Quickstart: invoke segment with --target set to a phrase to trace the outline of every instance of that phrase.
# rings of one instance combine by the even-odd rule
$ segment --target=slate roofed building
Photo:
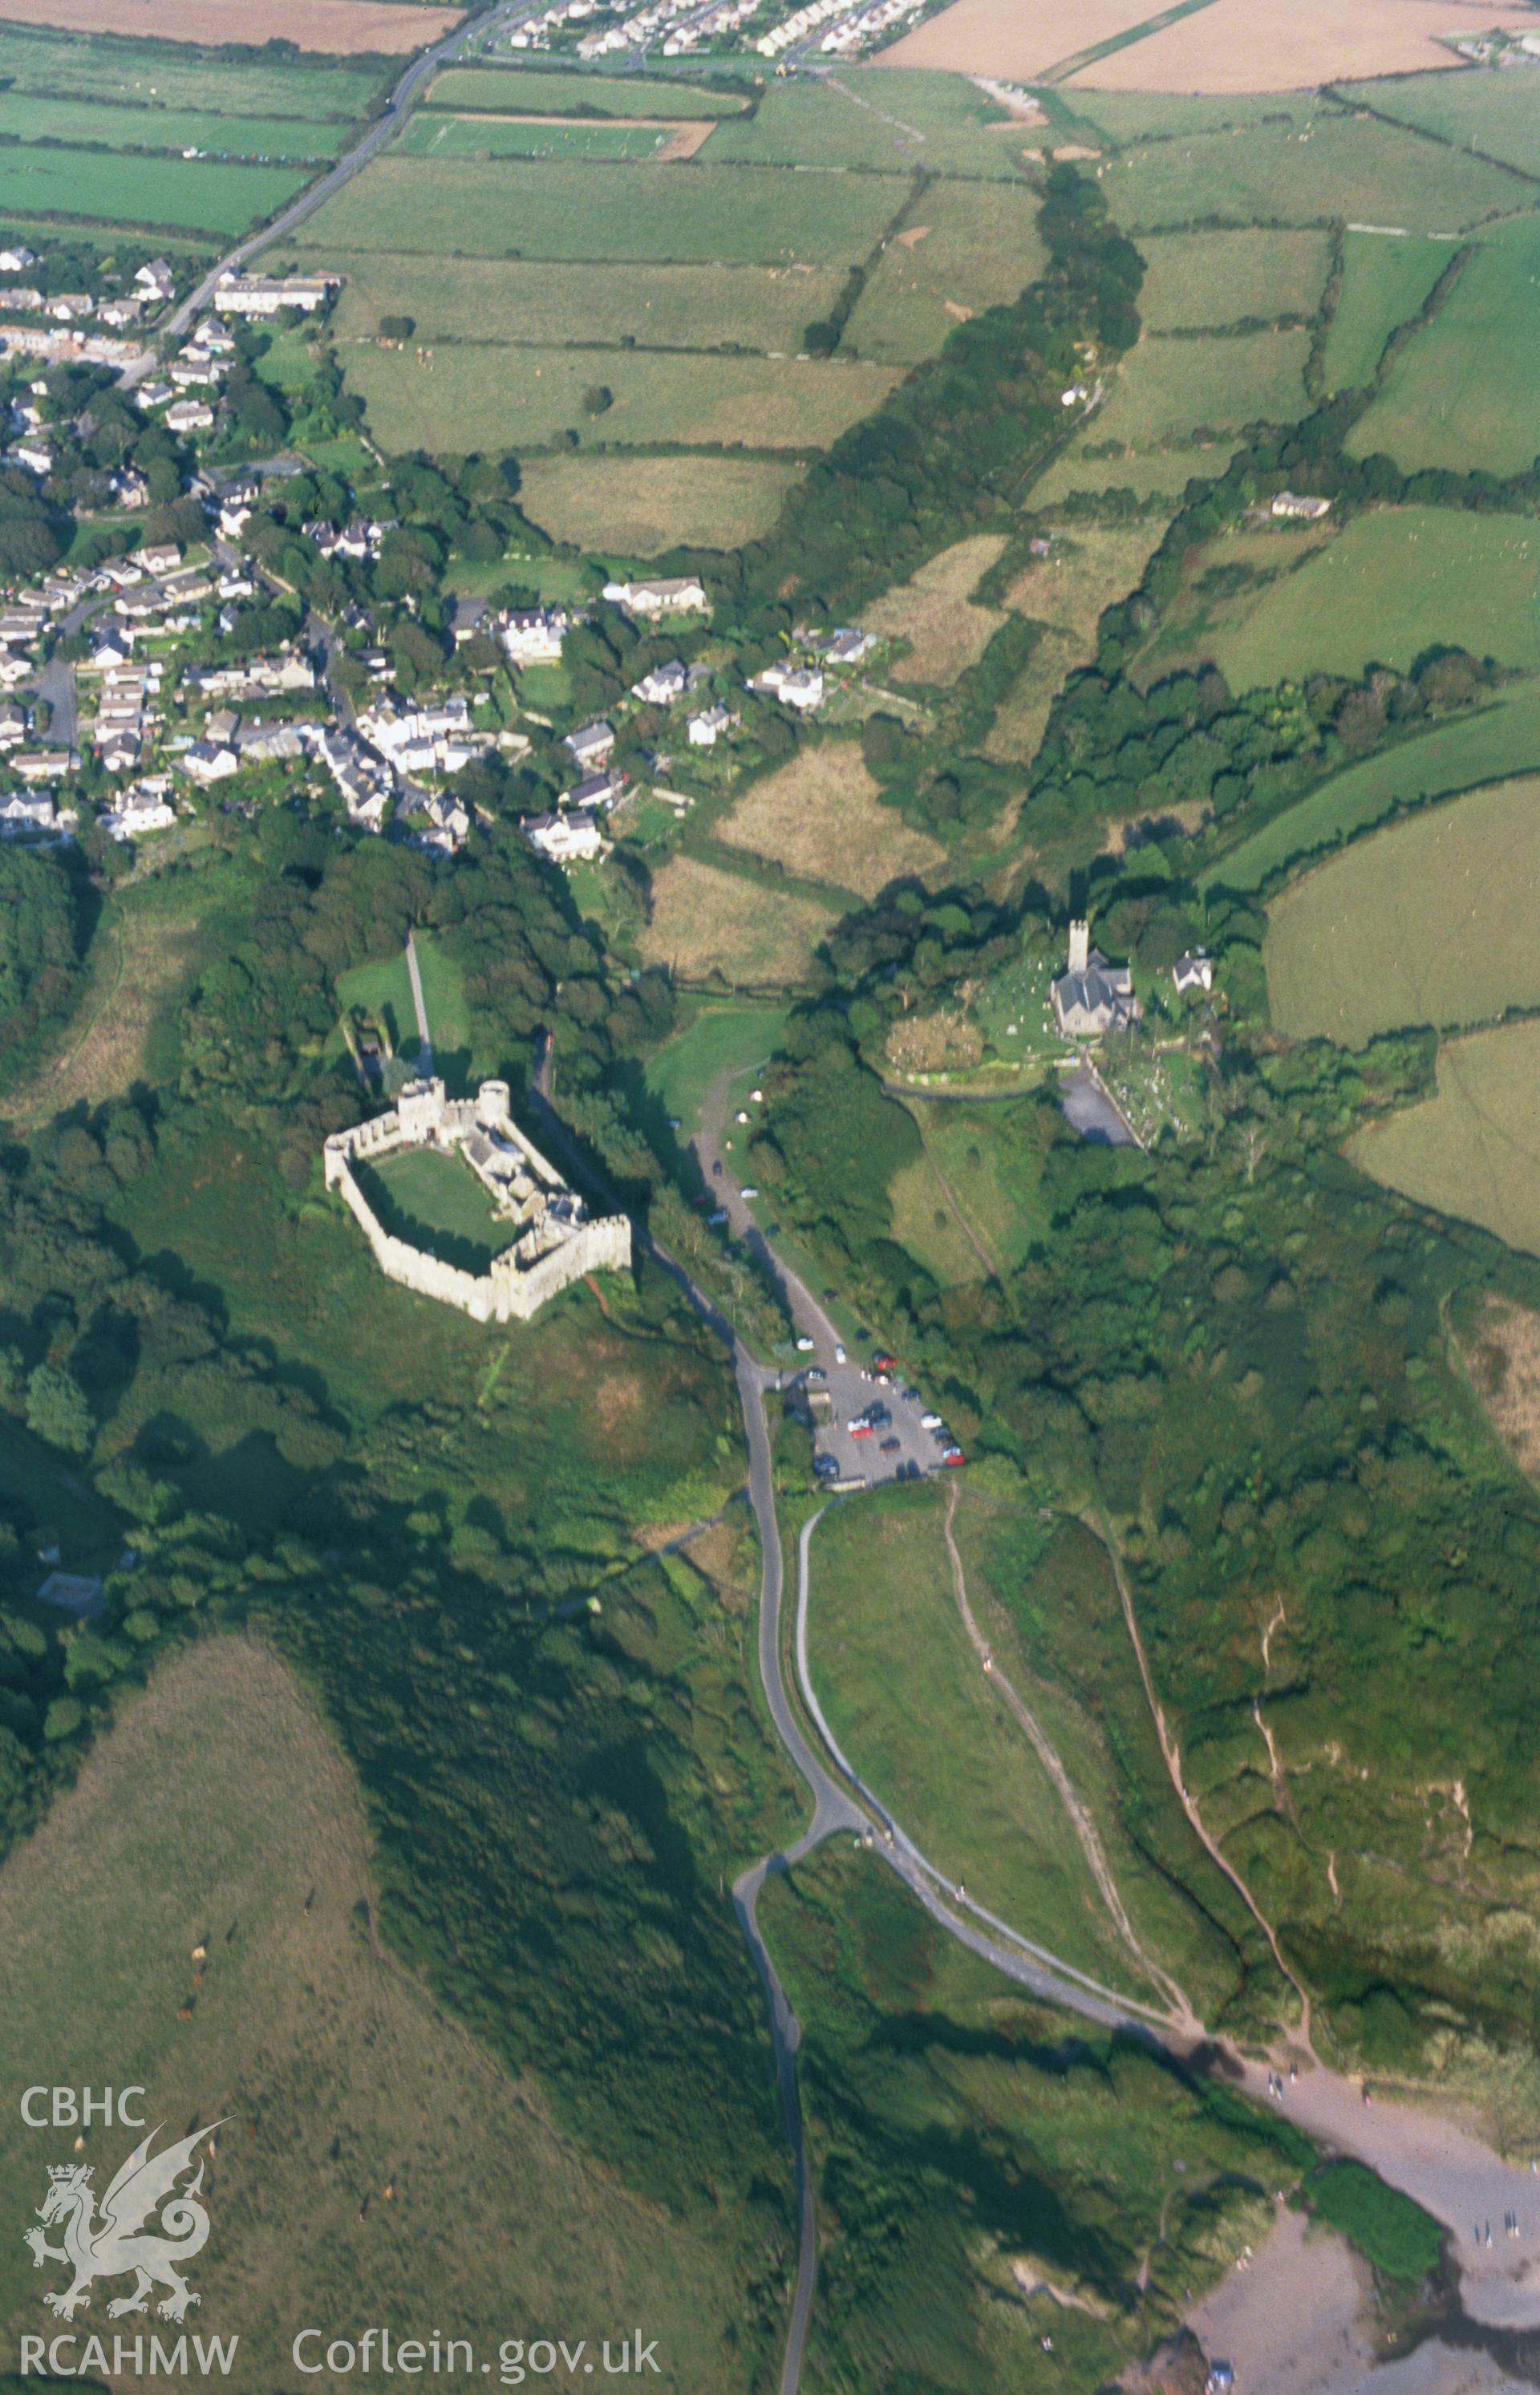
[[[1134,993],[1131,973],[1127,966],[1112,966],[1099,949],[1090,946],[1088,922],[1081,920],[1070,923],[1067,972],[1051,985],[1051,997],[1058,1029],[1065,1038],[1095,1038],[1137,1023],[1142,1011]]]
[[[1172,968],[1175,989],[1179,996],[1194,989],[1212,990],[1214,978],[1214,962],[1205,950],[1200,948],[1183,954]]]

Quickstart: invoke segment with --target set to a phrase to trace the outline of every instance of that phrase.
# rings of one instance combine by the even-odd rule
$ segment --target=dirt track
[[[258,45],[275,37],[293,41],[303,50],[337,55],[358,53],[394,55],[409,52],[435,40],[459,21],[463,12],[455,7],[403,5],[395,0],[6,0],[5,20],[85,32],[100,32],[215,45],[232,41]]]

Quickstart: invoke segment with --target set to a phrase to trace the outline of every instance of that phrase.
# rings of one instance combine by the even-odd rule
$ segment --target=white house
[[[55,801],[49,796],[35,796],[20,792],[11,792],[0,797],[0,832],[7,836],[20,832],[53,830],[56,825]]]
[[[803,712],[813,712],[822,704],[825,694],[824,676],[819,668],[807,667],[793,667],[782,661],[775,661],[746,685],[755,692],[776,697],[782,703]]]
[[[688,686],[688,675],[684,663],[677,658],[648,670],[638,683],[631,686],[632,694],[645,704],[656,705],[669,704],[684,695]]]
[[[191,779],[206,788],[240,771],[240,758],[233,748],[222,744],[196,740],[177,760],[179,769]]]
[[[736,720],[724,705],[718,702],[688,719],[686,728],[688,740],[692,746],[709,748],[714,747],[718,738]]]
[[[560,662],[564,634],[572,627],[573,617],[564,609],[509,610],[500,626],[501,642],[511,661],[519,665]]]
[[[1270,512],[1274,519],[1312,522],[1320,520],[1329,513],[1333,505],[1332,498],[1299,495],[1286,490],[1275,496],[1271,502]]]
[[[111,838],[122,841],[172,826],[176,820],[175,811],[162,797],[148,791],[131,789],[121,794],[111,810],[103,812],[100,818],[103,828]]]
[[[603,595],[608,601],[627,608],[633,615],[645,617],[657,617],[665,615],[708,611],[709,602],[704,587],[695,576],[606,582]]]
[[[0,248],[0,272],[9,273],[22,271],[37,262],[37,255],[23,244]]]
[[[340,285],[341,277],[333,273],[281,278],[239,275],[228,271],[219,278],[212,305],[219,313],[271,318],[286,307],[311,313],[325,304],[332,292]]]
[[[184,399],[177,402],[166,409],[165,420],[170,429],[179,431],[211,428],[214,422],[214,412],[204,401]]]
[[[1172,968],[1175,987],[1177,994],[1182,995],[1195,988],[1207,992],[1212,989],[1214,977],[1214,961],[1202,948],[1184,954]]]
[[[604,841],[596,819],[585,810],[578,809],[567,814],[552,813],[524,819],[521,828],[525,838],[538,852],[558,863],[591,859],[600,854]]]

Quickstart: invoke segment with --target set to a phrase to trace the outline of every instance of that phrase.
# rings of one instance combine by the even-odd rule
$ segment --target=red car
[[[875,1354],[872,1360],[874,1368],[878,1370],[891,1373],[897,1369],[896,1360],[891,1354],[884,1351]]]
[[[959,1468],[966,1463],[965,1454],[959,1449],[951,1449],[945,1452],[942,1459],[944,1464],[949,1468]]]
[[[849,1424],[849,1435],[856,1439],[870,1438],[874,1436],[874,1426],[869,1422],[860,1421]]]

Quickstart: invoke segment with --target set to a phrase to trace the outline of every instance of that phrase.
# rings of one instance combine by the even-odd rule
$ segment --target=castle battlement
[[[575,1279],[594,1269],[629,1270],[631,1259],[631,1226],[627,1216],[596,1218],[511,1119],[509,1085],[498,1079],[484,1080],[473,1098],[450,1100],[437,1077],[407,1082],[393,1109],[326,1139],[323,1155],[325,1186],[339,1193],[365,1234],[380,1269],[391,1278],[487,1322],[526,1318]],[[385,1231],[359,1184],[352,1167],[409,1147],[430,1147],[460,1157],[488,1193],[496,1217],[519,1224],[520,1236],[495,1258],[484,1277],[467,1273]]]

